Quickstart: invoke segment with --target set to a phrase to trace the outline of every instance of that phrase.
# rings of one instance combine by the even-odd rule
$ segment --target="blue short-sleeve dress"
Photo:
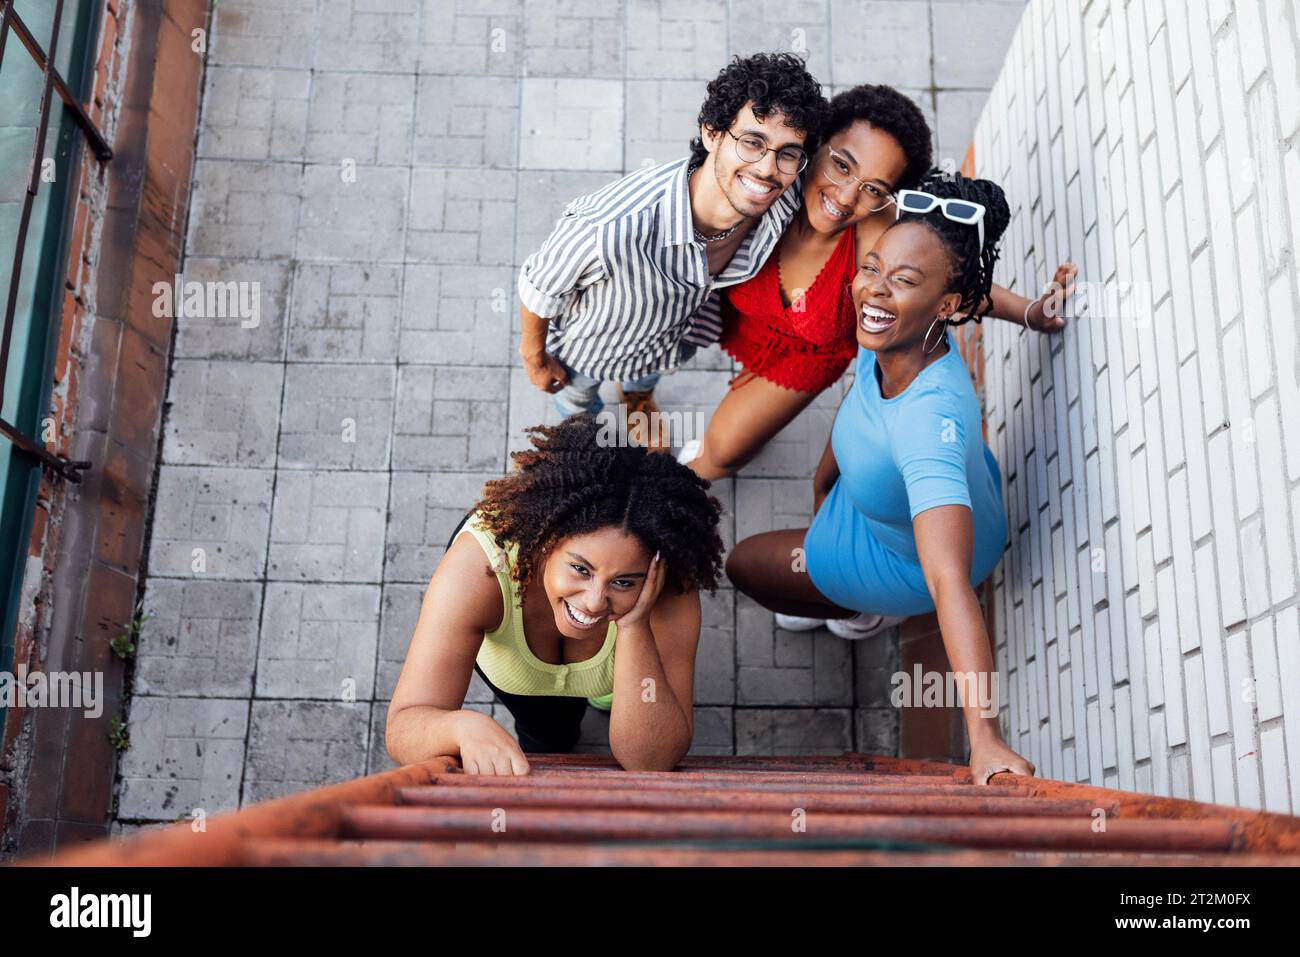
[[[912,521],[921,511],[954,503],[971,509],[974,533],[971,586],[979,585],[992,571],[1007,545],[1007,525],[999,466],[981,433],[981,409],[963,360],[948,332],[948,353],[922,370],[905,391],[890,400],[882,397],[874,352],[859,348],[854,385],[840,407],[832,431],[832,446],[841,474],[821,506],[805,536],[806,567],[814,584],[828,599],[844,608],[886,615],[909,616],[935,610],[918,559]]]

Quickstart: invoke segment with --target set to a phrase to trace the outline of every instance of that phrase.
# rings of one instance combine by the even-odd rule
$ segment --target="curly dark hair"
[[[858,121],[866,121],[873,127],[891,135],[898,143],[907,158],[907,166],[894,188],[903,189],[915,188],[933,164],[932,134],[924,115],[916,103],[894,88],[883,85],[859,85],[835,95],[830,102],[830,117],[824,132],[824,140],[845,130]]]
[[[916,221],[923,223],[943,241],[951,254],[952,266],[949,278],[949,290],[961,293],[961,303],[957,309],[966,315],[949,321],[956,326],[971,319],[981,320],[993,306],[989,295],[993,282],[993,270],[999,256],[998,244],[1009,223],[1010,213],[1003,191],[995,182],[982,179],[972,179],[936,168],[931,170],[917,188],[940,198],[958,198],[982,204],[986,210],[983,221],[984,245],[980,249],[977,228],[947,219],[939,207],[926,214],[904,213],[895,224]]]
[[[817,149],[829,114],[829,106],[818,83],[807,71],[803,60],[793,53],[757,53],[744,58],[737,55],[707,86],[707,97],[698,114],[697,123],[713,130],[729,130],[746,104],[751,102],[754,115],[761,120],[778,111],[789,125],[805,134],[804,150],[810,155]],[[691,166],[703,163],[709,154],[698,136],[691,141]]]
[[[478,508],[482,527],[503,544],[521,544],[512,574],[523,590],[561,539],[610,527],[632,534],[666,563],[666,581],[678,589],[716,589],[722,567],[723,546],[717,530],[722,505],[707,492],[710,483],[667,454],[653,454],[638,445],[609,444],[595,418],[579,414],[553,427],[537,426],[527,429],[533,449],[512,453],[515,468],[508,476],[487,482]]]

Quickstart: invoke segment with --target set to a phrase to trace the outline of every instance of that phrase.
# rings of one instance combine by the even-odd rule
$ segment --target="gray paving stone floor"
[[[184,264],[186,281],[259,284],[259,315],[178,319],[145,600],[118,808],[123,829],[223,809],[388,768],[383,723],[425,586],[453,524],[522,443],[521,429],[557,416],[516,365],[515,273],[570,199],[640,166],[684,155],[707,82],[732,54],[775,49],[800,51],[829,94],[861,82],[892,83],[919,101],[935,129],[937,158],[959,162],[1023,8],[1023,0],[241,0],[216,0]],[[775,629],[772,615],[726,586],[706,597],[697,682],[696,754],[893,752],[898,724],[887,699],[897,642],[845,643],[823,631],[795,635]],[[805,524],[812,506],[809,480],[847,381],[823,396],[737,478],[719,483],[727,545],[753,532]],[[709,413],[726,390],[733,364],[714,347],[660,385],[665,409]],[[606,749],[606,718],[590,710],[581,748]],[[476,677],[466,705],[511,722]]]

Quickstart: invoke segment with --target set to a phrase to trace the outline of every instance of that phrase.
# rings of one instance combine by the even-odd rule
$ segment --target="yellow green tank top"
[[[521,695],[595,697],[612,693],[616,623],[610,621],[603,646],[593,657],[585,661],[559,665],[541,661],[533,654],[525,639],[518,586],[510,573],[517,559],[517,545],[502,549],[491,534],[480,527],[476,511],[467,519],[456,538],[468,533],[475,538],[489,559],[501,589],[505,611],[501,623],[494,631],[486,633],[477,657],[477,663],[492,684],[504,692]]]

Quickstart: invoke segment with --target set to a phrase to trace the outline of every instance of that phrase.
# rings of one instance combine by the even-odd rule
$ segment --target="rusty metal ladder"
[[[213,818],[199,833],[185,822],[118,840],[96,842],[38,863],[77,867],[103,865],[883,865],[1300,865],[1300,817],[1000,773],[988,786],[973,785],[967,767],[853,753],[826,757],[690,757],[675,772],[625,772],[609,757],[590,755],[533,755],[527,777],[465,775],[454,758],[442,758],[267,802]]]

